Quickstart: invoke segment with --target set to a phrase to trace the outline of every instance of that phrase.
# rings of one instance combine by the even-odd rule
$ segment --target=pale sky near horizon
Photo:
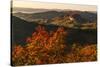
[[[69,9],[74,10],[87,11],[97,11],[97,7],[94,5],[82,5],[70,4],[56,3],[40,2],[38,2],[30,0],[29,1],[27,0],[13,0],[13,7],[17,7],[30,8],[38,8],[36,9],[40,8],[43,9],[41,8],[46,9]]]

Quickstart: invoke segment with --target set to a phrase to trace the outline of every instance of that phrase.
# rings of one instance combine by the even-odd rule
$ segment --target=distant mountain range
[[[41,12],[54,11],[62,11],[64,10],[56,9],[43,9],[39,8],[41,9],[37,8],[39,9],[33,8],[24,8],[18,7],[14,7],[13,9],[12,7],[12,12],[15,13],[21,12],[24,13],[37,13]]]
[[[70,27],[79,26],[77,27],[82,26],[84,26],[81,24],[90,23],[92,24],[90,25],[90,24],[86,26],[94,26],[95,26],[97,22],[97,14],[96,13],[88,12],[84,11],[86,12],[82,11],[46,11],[46,12],[32,13],[24,13],[20,12],[16,13],[13,13],[13,16],[19,17],[19,18],[24,20],[28,22],[37,22],[39,24],[44,24],[49,25],[47,24],[52,24],[60,26]]]
[[[57,12],[62,11],[76,11],[78,10],[66,9],[49,9],[37,8],[26,8],[18,7],[15,7],[11,8],[13,13],[21,12],[24,13],[37,13],[41,12],[54,11],[59,11]],[[88,12],[96,13],[96,11],[90,11]]]
[[[18,13],[13,13],[13,15],[21,18],[27,21],[34,21],[32,20],[39,19],[51,19],[57,17],[66,16],[67,15],[72,16],[73,14],[73,18],[77,19],[80,18],[81,18],[91,21],[95,21],[97,19],[97,15],[98,14],[89,12],[77,11],[45,11],[45,12],[31,13],[27,14],[29,13],[16,12]],[[77,18],[76,17],[76,15],[81,16]],[[41,10],[41,9],[40,8],[40,10]],[[34,10],[34,12],[35,12],[35,11]],[[92,19],[91,20],[91,18],[92,18]],[[28,19],[29,19],[30,20],[28,20]]]

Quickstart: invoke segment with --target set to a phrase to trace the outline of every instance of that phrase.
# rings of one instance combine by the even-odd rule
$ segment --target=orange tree
[[[47,32],[44,27],[39,25],[36,29],[35,33],[34,31],[31,37],[29,37],[26,39],[27,45],[23,47],[20,47],[18,51],[16,51],[16,47],[12,53],[13,54],[12,56],[13,58],[12,63],[14,63],[14,65],[24,65],[35,64],[39,64],[54,63],[59,63],[64,62],[63,56],[64,52],[65,48],[66,50],[65,38],[67,34],[64,29],[63,27],[59,27],[56,31],[51,31]],[[19,52],[18,56],[15,57],[16,54],[17,56],[16,52]]]

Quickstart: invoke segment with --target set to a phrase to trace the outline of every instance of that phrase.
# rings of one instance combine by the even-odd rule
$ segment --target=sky
[[[97,7],[94,5],[79,5],[73,4],[69,4],[63,3],[65,4],[61,3],[54,3],[42,2],[38,2],[30,0],[29,1],[27,0],[13,0],[13,7],[19,7],[26,8],[30,8],[43,9],[41,8],[46,9],[69,9],[74,10],[87,11],[97,11]]]

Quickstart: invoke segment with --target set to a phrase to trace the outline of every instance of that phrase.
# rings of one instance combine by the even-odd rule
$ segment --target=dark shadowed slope
[[[34,28],[38,25],[34,23],[28,23],[28,22],[14,16],[12,16],[12,21],[11,19],[12,23],[12,39],[13,43],[18,43],[18,44],[22,43],[26,43],[25,42],[26,37],[31,35],[31,34],[34,30]]]
[[[11,19],[12,23],[12,43],[15,44],[19,44],[24,45],[26,42],[26,38],[32,35],[32,32],[34,32],[36,27],[39,25],[39,23],[38,25],[35,21],[34,23],[28,22],[17,17],[13,16],[12,17],[12,21]],[[65,28],[68,34],[68,36],[66,38],[66,42],[70,44],[75,43],[82,43],[80,44],[89,43],[97,43],[97,30],[95,29],[84,29],[86,30],[78,29],[71,29]],[[56,30],[59,26],[58,26],[52,24],[48,25],[41,25],[45,27],[47,31],[52,31]]]

